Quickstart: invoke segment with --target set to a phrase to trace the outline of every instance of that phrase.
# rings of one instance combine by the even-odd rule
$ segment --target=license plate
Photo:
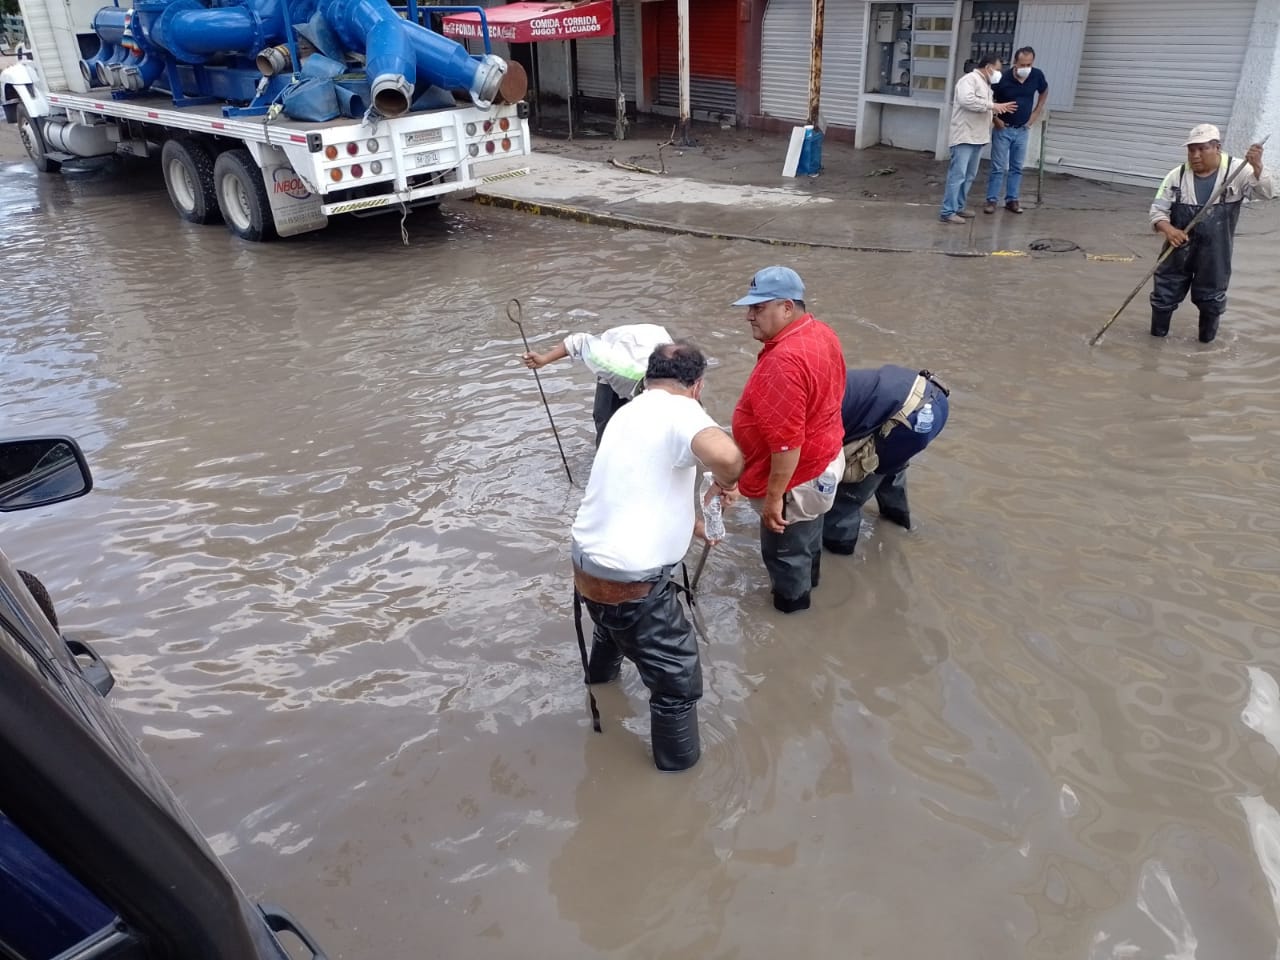
[[[415,167],[423,167],[435,165],[439,162],[439,156],[438,152],[427,152],[415,155]]]
[[[443,138],[443,129],[435,128],[406,134],[405,139],[406,145],[410,147],[429,143],[441,142]]]

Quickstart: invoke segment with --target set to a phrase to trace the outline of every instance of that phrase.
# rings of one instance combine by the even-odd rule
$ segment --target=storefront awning
[[[570,4],[518,2],[486,9],[485,14],[490,39],[519,43],[612,36],[614,29],[612,0],[592,0],[584,3]],[[443,34],[458,40],[478,39],[482,36],[479,13],[467,12],[447,15],[443,21]]]

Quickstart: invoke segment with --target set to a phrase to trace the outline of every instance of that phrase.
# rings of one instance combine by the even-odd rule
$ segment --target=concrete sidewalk
[[[689,178],[631,172],[601,163],[537,153],[519,160],[495,165],[475,198],[480,203],[591,223],[717,238],[873,252],[923,252],[955,256],[1034,255],[1033,243],[1045,240],[1057,253],[1079,250],[1097,258],[1130,260],[1153,253],[1156,246],[1149,232],[1120,215],[1100,216],[1098,211],[1031,209],[1019,216],[1003,210],[992,216],[980,214],[963,227],[939,223],[936,203],[862,200],[803,190],[787,186],[726,185]]]
[[[650,125],[624,141],[588,137],[569,142],[538,137],[531,157],[494,161],[483,168],[489,177],[475,198],[480,203],[606,225],[784,245],[801,245],[869,252],[914,252],[964,257],[1072,255],[1121,262],[1153,258],[1160,248],[1145,219],[1153,190],[1048,174],[1044,179],[1043,203],[1036,205],[1036,171],[1027,171],[1022,184],[1023,215],[1000,209],[993,215],[982,214],[987,174],[985,163],[972,191],[969,205],[979,212],[966,226],[939,223],[938,206],[947,165],[921,153],[882,147],[859,151],[844,143],[824,144],[824,171],[817,177],[785,178],[780,175],[787,139],[781,135],[698,126],[696,148],[658,147],[667,130]],[[622,169],[617,163],[663,173]],[[1247,219],[1240,233],[1250,233]]]

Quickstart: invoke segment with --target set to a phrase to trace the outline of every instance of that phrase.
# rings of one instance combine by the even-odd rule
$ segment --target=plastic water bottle
[[[926,402],[919,413],[913,430],[918,433],[930,433],[933,426],[934,416],[931,402]]]
[[[704,505],[703,510],[704,525],[706,538],[710,540],[723,540],[726,534],[723,518],[721,498],[717,495]],[[709,472],[704,475],[708,482],[708,488],[713,479]]]

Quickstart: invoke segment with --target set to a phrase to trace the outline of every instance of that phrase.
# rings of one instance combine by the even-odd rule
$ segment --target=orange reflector
[[[504,138],[501,142],[501,146],[503,151],[509,151],[511,148],[511,140],[508,138]]]
[[[350,169],[351,175],[355,178],[360,178],[363,174],[363,167],[359,164],[354,164]]]
[[[342,170],[337,168],[330,170],[330,176],[332,181],[336,182],[341,180],[343,175]]]
[[[502,131],[508,131],[510,127],[510,122],[508,118],[504,117],[499,120],[499,126]]]
[[[346,150],[350,156],[355,156],[359,152],[359,148],[358,144],[354,142],[347,143]]]
[[[338,156],[338,148],[334,145],[330,145],[325,148],[325,155],[327,159],[332,160]]]

